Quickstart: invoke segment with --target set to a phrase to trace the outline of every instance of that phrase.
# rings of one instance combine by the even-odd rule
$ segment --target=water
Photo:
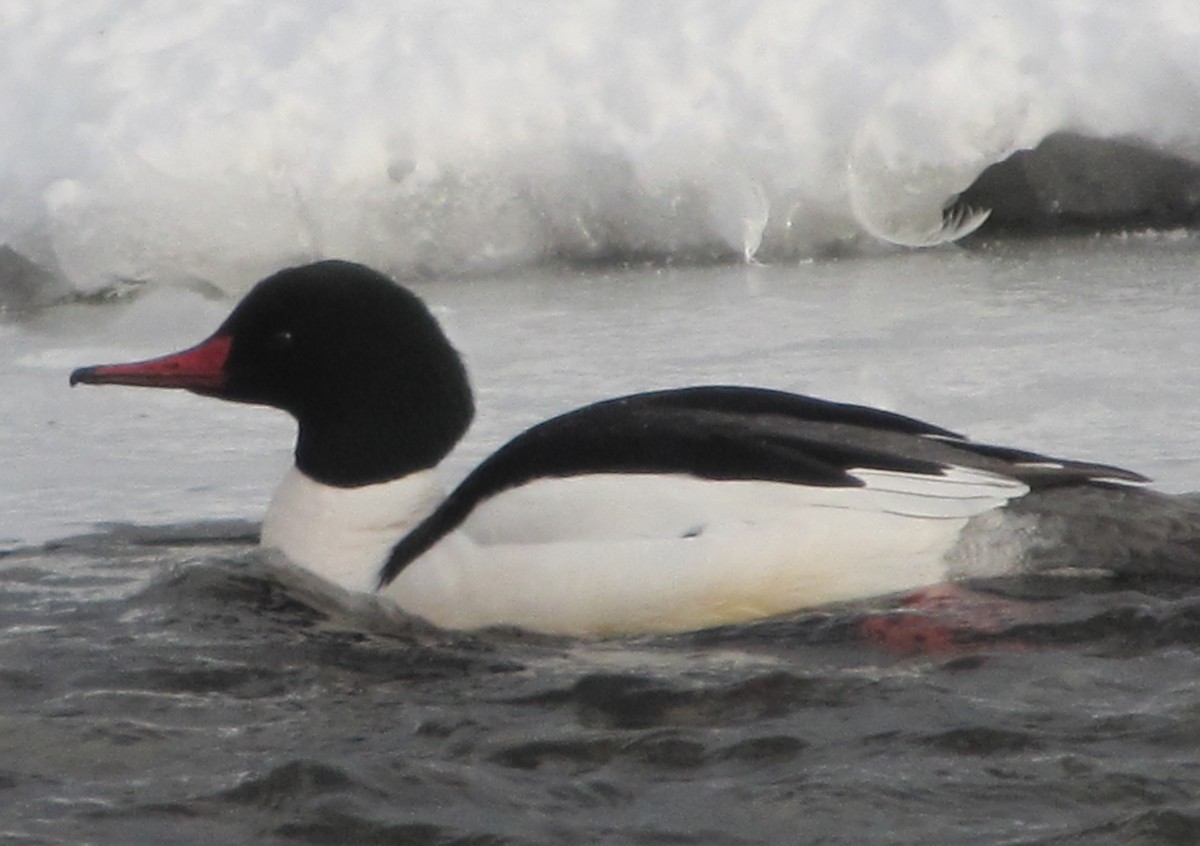
[[[118,301],[45,308],[0,326],[6,389],[0,428],[5,434],[4,549],[0,564],[0,831],[9,843],[413,843],[1192,844],[1200,837],[1199,596],[1189,586],[1045,583],[1019,588],[1036,612],[955,654],[899,655],[863,643],[857,627],[866,608],[835,609],[711,633],[590,643],[501,632],[462,636],[330,606],[314,593],[281,585],[252,542],[267,495],[288,461],[289,422],[274,413],[162,391],[67,389],[69,367],[82,361],[161,352],[204,337],[232,303],[208,290],[156,284]],[[1028,242],[782,265],[532,271],[427,281],[417,284],[469,360],[482,415],[446,471],[451,480],[510,434],[551,413],[621,391],[704,382],[758,383],[895,408],[986,439],[1121,464],[1154,475],[1165,490],[1191,490],[1200,474],[1194,315],[1198,242],[1188,234]]]

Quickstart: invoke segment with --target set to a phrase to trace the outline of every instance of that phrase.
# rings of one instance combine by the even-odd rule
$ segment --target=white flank
[[[947,558],[968,518],[995,508],[1027,491],[1022,483],[978,471],[955,469],[942,476],[855,470],[866,485],[858,488],[824,488],[771,482],[702,480],[684,476],[610,474],[538,480],[483,502],[462,526],[405,569],[383,594],[404,610],[448,629],[512,625],[535,631],[590,636],[688,630],[767,617],[798,609],[891,593],[945,580]],[[440,496],[431,470],[385,485],[339,490],[316,484],[293,469],[276,495],[264,525],[263,544],[279,548],[296,564],[350,591],[370,592],[392,545],[433,508]]]
[[[858,513],[841,509],[811,509],[784,521],[748,526],[722,526],[695,537],[483,545],[460,533],[447,539],[403,571],[385,591],[400,607],[443,627],[468,629],[503,623],[541,632],[588,636],[681,631],[764,618],[807,607],[890,593],[942,581],[946,576],[945,557],[965,524],[965,519],[920,520],[886,513]]]

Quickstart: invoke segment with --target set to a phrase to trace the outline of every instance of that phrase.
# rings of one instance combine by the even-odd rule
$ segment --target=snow
[[[266,0],[254,3],[171,0],[2,0],[0,9],[0,243],[53,274],[61,289],[90,292],[123,280],[213,283],[234,292],[281,265],[321,256],[353,257],[401,274],[493,271],[546,263],[649,256],[670,261],[745,259],[780,261],[844,251],[872,251],[874,243],[926,243],[965,234],[942,226],[943,209],[989,167],[1058,133],[1124,141],[1188,162],[1200,160],[1200,7],[1188,0],[1105,5],[1075,0],[913,0],[882,5],[866,0],[769,0],[732,4],[714,0],[470,3],[447,0]]]

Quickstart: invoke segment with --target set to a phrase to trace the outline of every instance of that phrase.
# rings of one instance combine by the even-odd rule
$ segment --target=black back
[[[535,479],[597,473],[665,473],[717,480],[757,480],[831,487],[856,487],[864,484],[848,471],[866,469],[934,475],[953,465],[974,467],[1021,479],[1036,487],[1074,483],[1099,477],[1141,481],[1141,477],[1120,469],[1047,458],[1033,453],[972,443],[956,433],[911,418],[858,405],[842,404],[768,389],[711,386],[638,394],[591,405],[539,424],[515,438],[472,472],[435,512],[398,543],[380,575],[380,585],[390,583],[403,568],[463,522],[475,507],[492,496]]]

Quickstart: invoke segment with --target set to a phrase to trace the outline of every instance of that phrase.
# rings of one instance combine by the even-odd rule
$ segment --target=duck
[[[520,433],[447,490],[438,470],[472,424],[474,403],[465,363],[424,301],[392,278],[359,263],[330,259],[281,270],[255,284],[210,337],[189,348],[150,360],[79,367],[69,383],[167,388],[283,410],[298,423],[293,462],[270,501],[262,524],[261,544],[333,590],[365,595],[443,629],[507,628],[580,637],[674,633],[754,621],[958,581],[1033,572],[1106,571],[1121,575],[1200,573],[1200,504],[1148,489],[1146,477],[1127,469],[972,441],[959,433],[894,412],[761,387],[711,385],[657,390],[604,400],[561,414]]]

